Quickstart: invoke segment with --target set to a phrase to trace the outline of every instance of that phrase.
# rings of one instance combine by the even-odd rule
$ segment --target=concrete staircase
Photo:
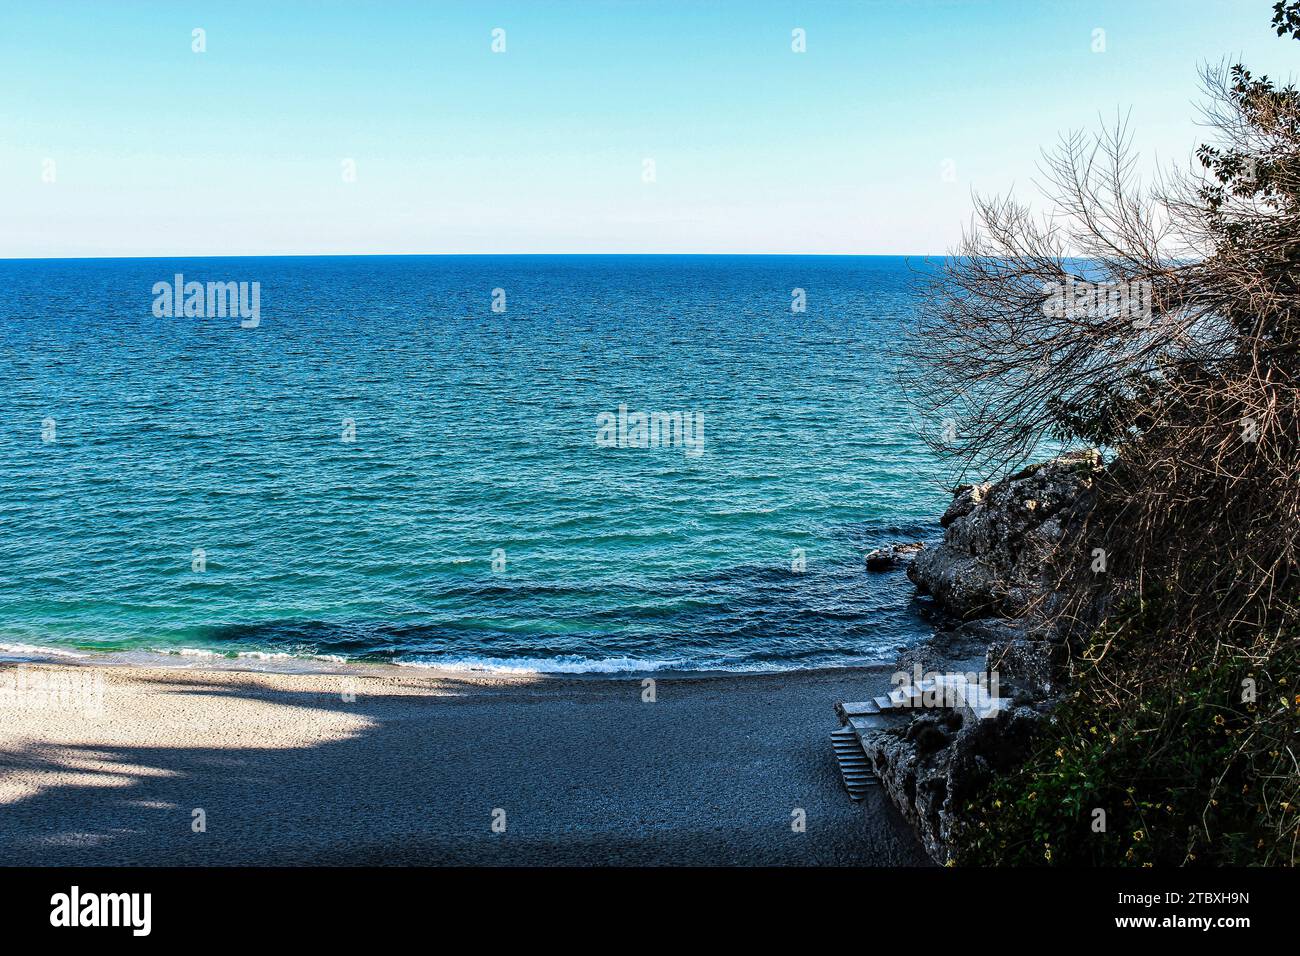
[[[896,688],[887,695],[879,695],[869,701],[840,703],[835,707],[847,724],[855,717],[907,711],[925,706],[924,695],[938,693],[937,706],[960,710],[964,715],[982,719],[991,717],[1010,706],[1010,699],[996,697],[990,694],[987,688],[977,683],[968,682],[962,675],[940,675],[938,678]],[[878,729],[877,725],[866,729]]]
[[[857,801],[863,799],[868,789],[880,783],[871,767],[855,731],[850,727],[843,727],[832,732],[832,743],[846,789],[853,800]]]
[[[968,681],[964,675],[938,675],[935,679],[896,688],[889,693],[865,701],[836,703],[835,708],[843,726],[832,732],[832,742],[846,788],[852,800],[861,800],[869,788],[880,783],[871,760],[882,760],[876,732],[899,724],[927,705],[923,695],[930,694],[930,708],[939,707],[957,710],[966,718],[982,719],[994,716],[1011,705],[1010,699],[992,696],[986,687]]]

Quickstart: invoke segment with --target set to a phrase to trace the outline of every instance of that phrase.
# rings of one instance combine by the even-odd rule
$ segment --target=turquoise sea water
[[[0,644],[314,655],[414,663],[582,671],[670,668],[787,669],[881,660],[925,630],[900,575],[866,576],[860,559],[871,546],[932,535],[945,499],[898,395],[885,350],[912,317],[916,261],[879,257],[596,257],[505,256],[0,261]],[[156,318],[152,288],[179,273],[188,281],[260,282],[260,324],[251,330],[232,317]],[[682,447],[601,447],[597,419],[623,405],[633,411],[702,415],[701,452]],[[791,312],[793,289],[806,290],[807,312]],[[493,289],[503,289],[505,312],[493,312]]]

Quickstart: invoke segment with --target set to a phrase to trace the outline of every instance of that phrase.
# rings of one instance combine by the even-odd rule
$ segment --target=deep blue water
[[[812,667],[884,659],[923,630],[900,576],[867,576],[861,554],[879,543],[932,534],[944,499],[899,396],[885,350],[912,317],[915,262],[883,257],[597,257],[503,256],[0,261],[0,643],[312,654],[410,662],[572,669]],[[155,318],[153,286],[180,271],[187,280],[260,282],[260,326],[248,330],[234,317]],[[599,414],[628,409],[702,415],[700,454],[683,447],[603,447],[596,441]],[[807,312],[791,313],[793,288],[806,289]],[[506,312],[492,312],[493,289],[504,289]],[[344,419],[355,422],[355,441],[344,441]]]

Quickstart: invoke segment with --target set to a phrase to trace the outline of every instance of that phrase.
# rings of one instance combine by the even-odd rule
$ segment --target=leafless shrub
[[[1150,186],[1139,181],[1125,119],[1094,136],[1071,134],[1044,158],[1043,215],[1011,199],[978,199],[973,227],[929,282],[919,326],[904,351],[908,391],[923,421],[956,423],[931,439],[961,473],[1004,474],[1039,452],[1049,440],[1098,445],[1108,458],[1092,513],[1066,537],[1056,561],[1067,599],[1052,612],[1062,633],[1085,637],[1106,621],[1106,641],[1085,651],[1088,665],[1100,682],[1096,706],[1119,712],[1165,687],[1177,699],[1189,669],[1230,667],[1272,686],[1269,702],[1252,715],[1206,800],[1208,808],[1226,779],[1269,795],[1259,807],[1294,854],[1297,818],[1276,808],[1300,796],[1300,760],[1291,740],[1300,687],[1281,697],[1300,637],[1300,94],[1236,67],[1214,67],[1202,74],[1209,101],[1203,116],[1214,142],[1198,151],[1198,165],[1172,169]],[[1072,283],[1145,289],[1150,306],[1139,316],[1108,301],[1080,309],[1053,309],[1054,290]],[[1158,633],[1113,625],[1119,608],[1131,614],[1158,609]],[[1106,548],[1111,564],[1103,576],[1089,566],[1094,547]],[[1123,640],[1146,642],[1143,649],[1114,647]]]

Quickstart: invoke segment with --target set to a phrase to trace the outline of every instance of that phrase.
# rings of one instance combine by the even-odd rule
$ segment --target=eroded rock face
[[[1021,759],[1039,723],[1046,718],[1040,710],[1022,705],[986,720],[963,717],[954,711],[933,711],[916,716],[907,725],[861,734],[862,745],[888,795],[915,830],[930,857],[937,863],[947,862],[952,831],[964,802],[994,774],[1016,765]]]
[[[991,615],[1017,617],[1054,589],[1044,573],[1067,527],[1086,512],[1101,463],[1098,453],[1091,450],[1067,454],[1027,469],[1000,482],[961,486],[939,523],[946,529],[941,544],[921,550],[908,568],[908,575],[922,593],[929,593],[944,610],[963,619]]]
[[[998,482],[962,486],[939,522],[946,529],[942,543],[919,551],[906,571],[920,592],[932,594],[941,609],[964,620],[938,631],[929,643],[905,651],[898,664],[905,670],[914,665],[937,672],[975,670],[998,675],[997,696],[1012,699],[1009,707],[985,719],[960,709],[938,709],[921,712],[886,727],[859,732],[859,738],[888,795],[915,828],[929,855],[940,864],[949,859],[952,835],[967,800],[994,775],[1021,763],[1033,737],[1053,707],[1053,629],[1030,609],[1049,607],[1056,596],[1051,559],[1072,523],[1084,517],[1093,500],[1093,488],[1101,466],[1100,455],[1089,450],[1061,456]]]

